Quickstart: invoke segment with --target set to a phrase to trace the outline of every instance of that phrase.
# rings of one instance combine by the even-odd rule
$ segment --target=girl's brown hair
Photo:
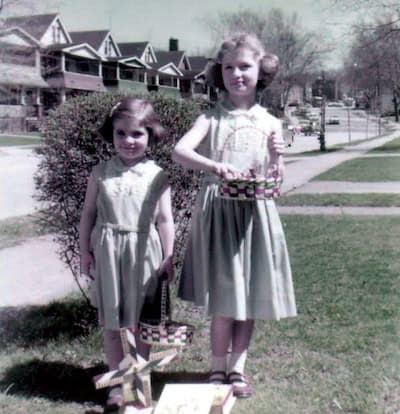
[[[137,98],[127,97],[117,102],[106,116],[102,125],[98,130],[99,133],[106,142],[113,143],[113,125],[115,120],[127,117],[134,118],[139,122],[140,126],[147,129],[149,136],[149,142],[152,143],[157,139],[164,136],[165,132],[153,107],[149,102]]]
[[[217,54],[215,61],[209,65],[206,71],[206,79],[208,84],[223,91],[226,90],[223,82],[222,71],[222,60],[226,52],[236,50],[240,48],[246,48],[254,52],[255,57],[260,59],[260,64],[259,79],[257,85],[257,89],[260,90],[264,89],[271,83],[279,69],[279,59],[276,55],[266,52],[259,39],[254,35],[246,33],[237,33],[225,40],[222,44]]]

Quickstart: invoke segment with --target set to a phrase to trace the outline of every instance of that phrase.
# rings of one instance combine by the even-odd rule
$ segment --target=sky
[[[10,6],[4,10],[5,15],[26,14],[26,9],[31,9],[33,13],[44,13],[59,12],[68,31],[110,29],[116,42],[141,41],[150,41],[154,48],[167,50],[168,46],[168,39],[172,37],[179,39],[179,48],[192,55],[208,53],[214,45],[204,20],[214,18],[221,12],[235,12],[248,9],[260,13],[267,12],[272,8],[279,8],[288,14],[297,13],[301,24],[308,30],[316,31],[319,35],[327,37],[332,53],[327,65],[335,67],[339,66],[345,45],[348,40],[346,33],[354,16],[343,13],[333,8],[331,0],[18,0],[25,3],[25,9],[18,10],[16,6]]]

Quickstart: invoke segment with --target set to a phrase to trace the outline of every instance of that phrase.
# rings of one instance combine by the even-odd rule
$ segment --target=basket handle
[[[162,278],[161,285],[161,316],[160,325],[165,326],[166,323],[169,318],[168,316],[167,318],[167,305],[168,289],[168,285],[167,276],[168,275],[164,274],[160,277]]]

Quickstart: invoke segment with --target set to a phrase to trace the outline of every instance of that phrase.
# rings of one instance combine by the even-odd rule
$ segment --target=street
[[[346,144],[350,142],[358,141],[379,135],[379,125],[376,117],[368,114],[362,110],[358,110],[346,107],[333,107],[326,105],[326,121],[325,140],[327,149],[338,144]],[[304,134],[295,135],[294,145],[286,148],[286,153],[290,154],[319,149],[320,145],[318,139],[318,135],[305,136]],[[339,121],[339,125],[328,125],[328,119],[336,116]],[[320,116],[320,108],[312,108],[312,113]],[[381,119],[381,126],[382,134],[384,131],[383,126],[385,121]]]
[[[2,147],[0,151],[0,157],[1,161],[0,166],[0,192],[1,196],[0,209],[0,220],[15,216],[19,216],[33,213],[38,204],[33,198],[34,190],[34,181],[33,177],[38,165],[38,159],[31,148],[21,147]]]

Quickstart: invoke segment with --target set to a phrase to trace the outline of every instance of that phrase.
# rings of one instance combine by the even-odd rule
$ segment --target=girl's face
[[[137,119],[128,117],[114,120],[113,125],[113,144],[117,153],[124,163],[128,165],[133,164],[138,161],[143,157],[148,144],[149,136],[147,129],[140,125],[139,121]]]
[[[231,51],[227,51],[222,58],[222,75],[224,84],[226,89],[230,95],[241,96],[250,96],[255,93],[259,75],[260,64],[253,51],[244,47],[242,47]]]

